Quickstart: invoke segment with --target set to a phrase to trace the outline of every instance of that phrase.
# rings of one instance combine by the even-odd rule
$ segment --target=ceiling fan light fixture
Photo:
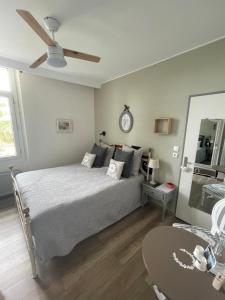
[[[63,49],[57,44],[54,46],[49,46],[48,49],[47,56],[48,54],[47,62],[49,65],[58,68],[66,67],[67,63],[64,57]]]
[[[66,60],[65,60],[63,56],[63,58],[53,55],[54,56],[48,57],[47,62],[49,65],[57,68],[61,68],[66,66],[67,64]]]

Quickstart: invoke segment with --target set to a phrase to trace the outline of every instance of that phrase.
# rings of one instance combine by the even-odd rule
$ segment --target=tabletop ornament
[[[199,270],[203,272],[210,271],[216,266],[216,258],[213,250],[211,246],[209,245],[204,249],[202,246],[198,245],[197,245],[193,253],[195,260],[195,267]]]
[[[205,250],[202,246],[198,245],[194,248],[193,254],[188,251],[187,250],[182,248],[178,250],[186,254],[192,259],[192,263],[188,265],[179,260],[177,256],[176,252],[173,252],[173,258],[176,263],[181,267],[185,269],[194,270],[194,268],[196,268],[200,271],[204,272],[209,271],[216,266],[216,259],[212,249],[211,246],[207,246]]]
[[[178,250],[180,251],[187,254],[192,260],[192,264],[188,265],[181,262],[177,257],[176,253],[174,251],[173,254],[173,258],[176,263],[181,267],[185,269],[194,270],[195,264],[195,259],[193,255],[188,251],[185,249],[182,248]]]
[[[202,246],[198,245],[197,245],[194,250],[193,254],[195,259],[195,263],[194,264],[196,268],[200,271],[204,272],[207,271],[207,260],[205,256],[204,257],[204,253],[205,249]]]

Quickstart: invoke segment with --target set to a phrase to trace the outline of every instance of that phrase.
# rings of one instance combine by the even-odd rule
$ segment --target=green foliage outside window
[[[14,142],[13,133],[12,127],[11,120],[6,120],[3,118],[5,114],[4,111],[5,110],[1,110],[5,105],[5,103],[0,103],[0,148],[5,144],[11,144]]]
[[[5,143],[9,144],[13,143],[13,137],[11,123],[10,121],[0,121],[0,147],[1,145],[1,144]]]

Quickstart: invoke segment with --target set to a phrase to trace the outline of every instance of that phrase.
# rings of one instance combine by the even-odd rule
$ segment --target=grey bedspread
[[[144,180],[142,175],[118,181],[106,175],[106,168],[95,168],[89,169],[78,164],[71,165],[60,167],[27,172],[18,174],[16,178],[22,199],[30,209],[31,223],[31,230],[35,240],[37,257],[42,261],[47,260],[55,256],[63,256],[67,254],[82,240],[96,233],[117,221],[135,209],[140,205],[140,183]]]

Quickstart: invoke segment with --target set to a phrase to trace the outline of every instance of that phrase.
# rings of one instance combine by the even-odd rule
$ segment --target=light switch
[[[179,146],[173,146],[173,151],[175,152],[179,152]]]
[[[178,153],[177,152],[173,152],[172,157],[174,158],[178,158]]]

